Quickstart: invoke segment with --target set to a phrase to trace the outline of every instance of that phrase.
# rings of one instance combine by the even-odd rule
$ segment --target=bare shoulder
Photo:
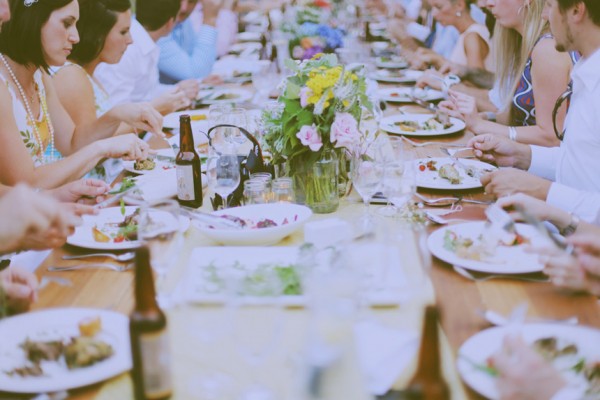
[[[559,52],[556,48],[556,40],[552,37],[541,39],[534,47],[532,53],[532,61],[535,66],[536,62],[555,66],[559,65],[563,65],[567,68],[570,68],[571,61],[567,52]]]

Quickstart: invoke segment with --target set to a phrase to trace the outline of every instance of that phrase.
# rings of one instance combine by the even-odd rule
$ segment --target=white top
[[[582,59],[574,66],[571,76],[573,83],[573,93],[565,122],[566,134],[560,147],[548,148],[532,145],[532,159],[529,171],[535,174],[554,181],[548,194],[547,203],[576,214],[586,221],[600,224],[600,156],[600,136],[597,131],[600,126],[600,48],[587,59]]]
[[[113,105],[134,102],[147,102],[173,86],[159,84],[159,76],[158,63],[160,50],[158,46],[138,21],[133,16],[130,30],[133,41],[129,46],[118,64],[108,64],[102,63],[95,69],[94,76],[106,90]]]
[[[449,57],[449,61],[461,65],[467,65],[467,57],[464,42],[466,36],[471,33],[478,34],[488,46],[488,54],[484,61],[484,68],[489,71],[494,71],[495,67],[494,66],[492,53],[490,42],[490,37],[488,29],[483,25],[476,23],[474,23],[467,28],[458,38],[456,44]]]

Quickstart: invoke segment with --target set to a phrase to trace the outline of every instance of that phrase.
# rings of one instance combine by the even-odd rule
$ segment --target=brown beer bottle
[[[150,262],[149,249],[144,246],[136,250],[135,267],[135,307],[130,317],[130,336],[133,361],[132,377],[134,386],[135,400],[159,400],[171,398],[172,386],[169,344],[167,330],[167,323],[165,315],[156,302],[154,283]]]
[[[276,44],[272,44],[271,49],[270,60],[270,64],[271,72],[278,73],[276,74],[281,74],[281,70],[279,62],[278,52]]]
[[[184,206],[195,208],[201,207],[203,202],[201,167],[201,163],[200,158],[195,149],[191,126],[190,116],[186,114],[180,116],[180,148],[176,158],[177,194],[179,202]]]
[[[437,306],[426,306],[424,319],[417,371],[411,380],[406,392],[417,394],[418,392],[423,400],[450,400],[450,394],[448,386],[444,379],[442,372],[442,364],[439,337],[439,310]]]
[[[263,32],[260,37],[259,44],[260,42],[261,48],[259,54],[259,60],[269,60],[268,50],[267,43],[267,38],[265,34]]]

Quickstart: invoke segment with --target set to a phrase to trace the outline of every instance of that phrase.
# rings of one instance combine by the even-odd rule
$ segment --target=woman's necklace
[[[36,92],[38,94],[43,114],[44,115],[50,136],[50,160],[46,159],[44,152],[43,143],[37,124],[37,120],[34,116],[24,90],[3,54],[0,54],[0,58],[8,71],[24,102],[25,109],[33,127],[34,135],[39,147],[39,156],[44,164],[55,161],[54,129],[47,109],[47,105],[44,96],[41,96],[38,92],[37,85],[36,86]]]

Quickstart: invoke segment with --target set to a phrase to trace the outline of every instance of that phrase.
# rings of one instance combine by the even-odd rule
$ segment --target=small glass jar
[[[244,197],[244,205],[257,204],[262,204],[269,203],[271,198],[271,191],[267,181],[259,179],[250,179],[244,182],[244,189],[243,193]]]
[[[292,178],[286,177],[282,177],[276,179],[272,181],[272,201],[278,203],[276,202],[294,203],[295,201],[293,182]]]

